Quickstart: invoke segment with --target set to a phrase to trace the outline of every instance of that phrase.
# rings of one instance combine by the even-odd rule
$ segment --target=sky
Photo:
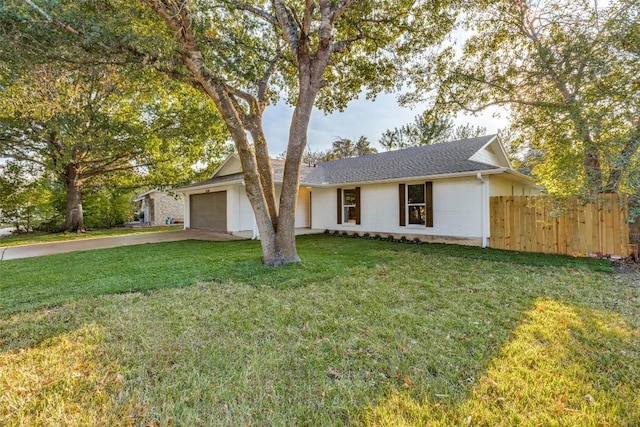
[[[378,142],[384,131],[412,122],[417,115],[423,112],[427,108],[424,104],[411,107],[401,107],[397,101],[397,95],[391,94],[380,94],[373,102],[362,97],[349,103],[345,111],[328,114],[315,110],[312,114],[308,135],[308,149],[315,152],[330,149],[332,141],[340,137],[355,140],[362,136],[367,137],[373,147],[380,150]],[[267,108],[263,117],[263,124],[271,155],[276,156],[286,151],[289,127],[293,109],[282,102]],[[454,121],[458,125],[468,123],[487,127],[487,134],[495,133],[500,129],[506,127],[507,123],[506,114],[501,113],[499,118],[491,117],[495,110],[481,114],[476,117],[471,116],[459,117]]]

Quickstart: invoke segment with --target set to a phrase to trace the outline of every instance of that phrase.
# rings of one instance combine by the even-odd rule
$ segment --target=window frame
[[[357,197],[355,188],[345,188],[342,192],[342,208],[343,222],[346,224],[356,224],[357,220],[357,214],[356,210],[357,204]],[[353,199],[353,204],[347,204],[347,194],[352,195]],[[349,210],[353,207],[353,217],[351,220],[349,217]]]
[[[348,188],[337,188],[337,224],[354,225],[361,225],[361,192],[360,187],[350,187]],[[347,204],[346,202],[347,192],[352,193],[355,199],[353,204]],[[354,208],[355,218],[350,220],[347,218],[349,217],[347,209],[351,208]]]
[[[426,227],[427,221],[427,215],[426,210],[427,206],[426,199],[426,187],[425,183],[416,183],[412,184],[407,184],[406,187],[406,222],[407,226],[412,227]],[[414,202],[412,203],[409,197],[410,193],[410,187],[420,186],[422,190],[422,202]],[[423,222],[411,222],[411,214],[412,208],[417,208],[423,207]]]
[[[433,228],[433,182],[430,181],[419,183],[415,182],[399,184],[399,226],[404,227],[418,228],[420,227]],[[411,207],[424,206],[425,219],[424,223],[409,223],[410,217]],[[413,203],[409,203],[409,188],[416,185],[421,185],[423,188],[423,202]]]

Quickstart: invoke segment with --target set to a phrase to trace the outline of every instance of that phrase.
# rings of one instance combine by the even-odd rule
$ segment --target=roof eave
[[[527,175],[521,173],[515,170],[511,169],[505,169],[505,172],[510,175],[511,175],[520,181],[527,184],[540,190],[544,190],[544,186],[541,186],[535,183],[535,180],[531,177]]]
[[[486,175],[504,173],[510,169],[504,168],[497,168],[495,169],[478,170],[441,174],[437,174],[418,176],[394,178],[390,179],[353,182],[333,183],[312,184],[301,182],[300,185],[302,186],[314,188],[325,188],[338,187],[348,185],[386,184],[387,183],[398,183],[410,181],[445,179],[467,177],[475,177],[479,173]]]
[[[229,154],[212,174],[210,179],[214,179],[217,175],[226,164],[230,161],[235,158],[239,158],[237,154]]]
[[[159,191],[158,188],[156,188],[138,195],[132,200],[135,202],[143,200],[145,197],[146,196],[151,194],[157,191]]]
[[[485,149],[496,141],[497,141],[503,158],[507,164],[509,169],[513,169],[513,166],[505,149],[502,139],[499,134],[494,134],[492,138],[470,157],[469,160],[470,160],[480,151]]]
[[[199,185],[195,185],[187,186],[175,189],[174,191],[184,194],[193,190],[202,190],[210,188],[222,187],[230,185],[239,184],[244,185],[244,178],[239,178],[239,179],[227,181],[219,183],[204,183]]]

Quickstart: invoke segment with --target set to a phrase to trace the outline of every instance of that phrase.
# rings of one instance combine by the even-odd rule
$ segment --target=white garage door
[[[220,192],[216,192],[192,195],[190,197],[190,228],[207,230],[219,232],[227,232],[226,209],[226,190]]]

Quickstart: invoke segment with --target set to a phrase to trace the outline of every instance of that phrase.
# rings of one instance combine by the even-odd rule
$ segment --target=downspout
[[[481,247],[485,248],[489,245],[487,244],[488,238],[488,223],[489,219],[488,198],[488,181],[483,178],[481,172],[477,172],[476,178],[481,181]]]

